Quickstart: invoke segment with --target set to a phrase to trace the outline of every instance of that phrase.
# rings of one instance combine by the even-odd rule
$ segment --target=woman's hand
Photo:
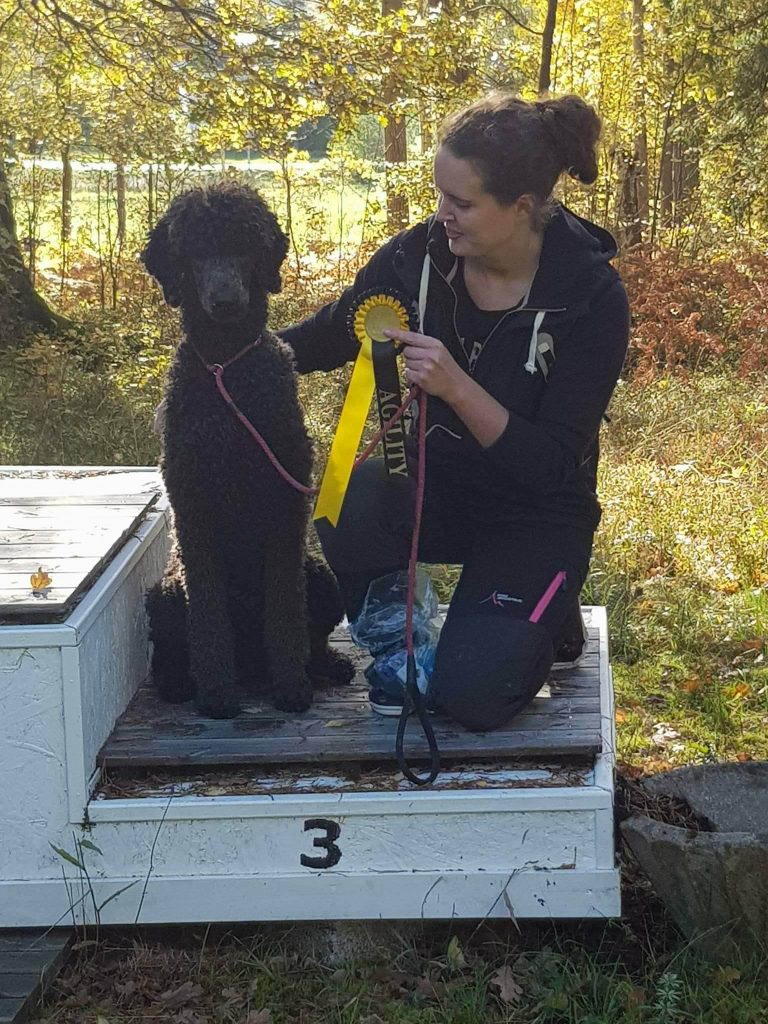
[[[435,338],[414,332],[397,330],[386,330],[382,332],[389,338],[402,344],[406,365],[405,379],[408,385],[417,385],[428,394],[439,397],[450,405],[454,401],[463,381],[467,376],[455,361],[441,341]]]
[[[460,368],[441,341],[418,333],[396,330],[385,330],[385,334],[390,338],[403,344],[406,363],[406,380],[409,385],[414,384],[422,388],[427,394],[439,397],[447,403],[463,422],[482,447],[489,447],[501,436],[509,422],[509,412],[472,378]]]

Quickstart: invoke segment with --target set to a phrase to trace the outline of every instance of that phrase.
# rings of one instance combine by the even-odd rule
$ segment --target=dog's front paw
[[[311,684],[308,679],[303,679],[299,684],[292,687],[276,691],[273,702],[276,709],[288,712],[304,712],[311,706],[313,693]]]
[[[187,675],[172,676],[157,669],[153,674],[153,682],[161,699],[169,703],[178,704],[191,700],[195,695],[195,687],[191,678]]]
[[[197,700],[197,710],[202,716],[217,719],[230,719],[236,717],[239,713],[241,709],[239,701],[233,698],[217,698],[209,696]]]
[[[348,685],[355,678],[356,668],[352,659],[329,646],[323,653],[313,658],[308,667],[308,673],[315,688],[330,687]]]

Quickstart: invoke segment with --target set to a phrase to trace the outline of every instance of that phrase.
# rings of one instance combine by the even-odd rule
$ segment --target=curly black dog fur
[[[233,363],[224,369],[223,381],[235,402],[271,446],[277,458],[293,477],[308,484],[312,467],[312,447],[305,428],[290,349],[265,329],[269,294],[281,289],[280,270],[288,242],[270,210],[255,190],[232,182],[188,192],[176,198],[152,231],[141,260],[161,286],[168,305],[182,309],[183,337],[172,364],[165,399],[162,471],[173,512],[176,541],[164,578],[147,596],[153,652],[153,677],[162,697],[177,703],[195,697],[200,713],[227,718],[239,712],[238,686],[270,696],[278,709],[304,711],[312,701],[312,685],[348,682],[354,672],[349,662],[328,646],[328,635],[344,614],[336,582],[327,566],[305,554],[310,500],[283,480],[223,400],[207,365]]]

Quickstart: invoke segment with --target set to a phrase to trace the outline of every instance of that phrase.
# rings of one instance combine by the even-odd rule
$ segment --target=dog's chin
[[[203,307],[207,317],[216,326],[228,327],[235,326],[244,322],[247,318],[249,310],[247,306],[234,312],[226,314],[215,312]]]

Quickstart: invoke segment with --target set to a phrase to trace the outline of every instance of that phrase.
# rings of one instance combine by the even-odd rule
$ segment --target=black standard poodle
[[[229,718],[239,713],[238,687],[269,697],[281,711],[303,711],[311,705],[313,685],[348,682],[354,673],[350,662],[328,646],[328,636],[344,613],[334,576],[324,563],[307,555],[306,536],[310,511],[310,499],[283,479],[220,393],[213,368],[222,366],[221,380],[231,399],[268,443],[277,459],[294,479],[309,485],[312,467],[312,446],[304,425],[291,350],[266,329],[268,294],[281,290],[280,267],[287,251],[287,239],[259,194],[246,186],[229,182],[180,194],[158,222],[141,257],[149,274],[161,285],[166,303],[182,310],[183,336],[171,367],[166,394],[161,468],[174,516],[175,543],[164,578],[147,596],[153,652],[152,675],[163,699],[178,703],[195,697],[201,714]]]

